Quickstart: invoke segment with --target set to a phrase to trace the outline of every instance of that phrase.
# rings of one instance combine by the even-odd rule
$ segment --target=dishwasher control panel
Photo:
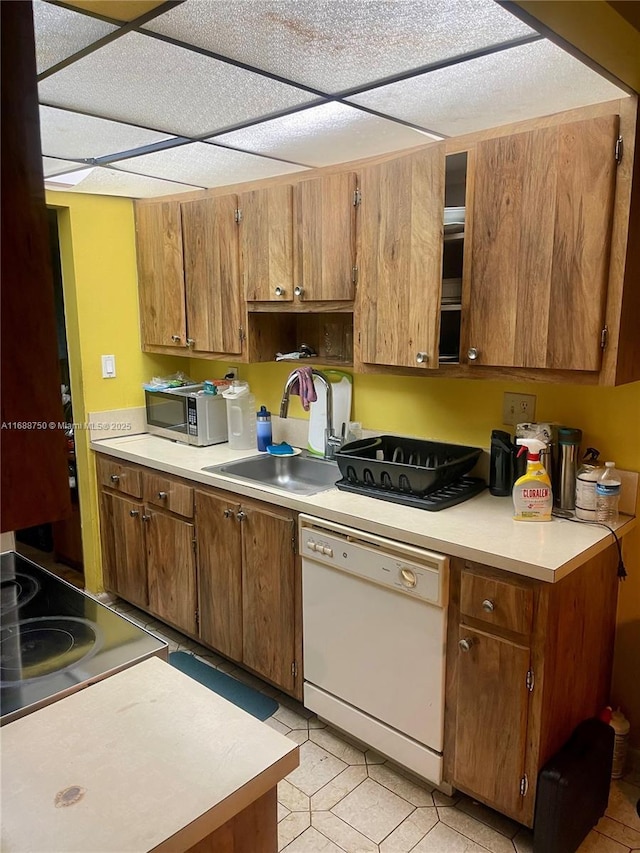
[[[304,564],[321,563],[363,578],[378,584],[441,606],[446,606],[449,558],[443,555],[338,525],[300,516],[300,551]]]

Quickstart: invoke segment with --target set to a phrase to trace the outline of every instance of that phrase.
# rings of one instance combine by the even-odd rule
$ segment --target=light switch
[[[115,378],[116,374],[115,357],[114,355],[102,355],[102,378]]]

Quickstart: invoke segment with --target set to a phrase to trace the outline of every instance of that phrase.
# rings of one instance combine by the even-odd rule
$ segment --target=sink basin
[[[336,462],[305,455],[286,456],[260,455],[225,464],[203,467],[204,471],[236,478],[281,489],[287,492],[303,495],[311,495],[332,488],[341,476]]]

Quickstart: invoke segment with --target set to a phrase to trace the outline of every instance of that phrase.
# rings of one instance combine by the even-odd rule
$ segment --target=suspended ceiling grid
[[[265,178],[406,149],[431,141],[617,98],[628,92],[558,47],[493,0],[195,0],[137,5],[148,10],[132,21],[119,20],[67,4],[33,0],[44,172],[51,185],[90,193],[148,197]],[[122,12],[122,2],[102,3],[97,6]]]

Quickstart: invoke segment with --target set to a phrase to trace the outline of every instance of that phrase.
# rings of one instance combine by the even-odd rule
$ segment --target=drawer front
[[[96,468],[98,484],[138,498],[142,498],[141,471],[134,467],[97,455]]]
[[[155,474],[144,470],[143,475],[143,492],[145,502],[157,507],[162,508],[179,515],[187,517],[193,517],[193,487],[183,482],[165,475]]]
[[[532,631],[534,589],[491,577],[486,577],[464,569],[461,578],[461,592],[460,609],[461,615],[473,618],[492,626],[522,634],[528,634]]]

